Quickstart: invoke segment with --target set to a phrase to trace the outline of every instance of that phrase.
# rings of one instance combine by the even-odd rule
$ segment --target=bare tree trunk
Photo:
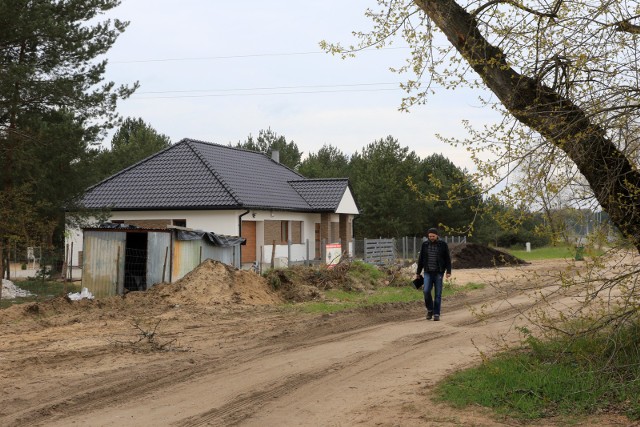
[[[490,44],[482,35],[474,18],[454,0],[414,0],[417,5],[429,16],[507,109],[517,120],[538,132],[552,144],[563,150],[576,165],[589,184],[602,208],[608,213],[611,220],[640,253],[640,172],[606,135],[605,131],[590,120],[582,109],[566,98],[534,78],[522,75],[509,66],[502,50]]]

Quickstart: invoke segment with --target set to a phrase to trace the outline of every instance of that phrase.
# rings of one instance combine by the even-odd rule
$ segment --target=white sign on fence
[[[325,260],[327,267],[331,267],[340,262],[342,253],[342,249],[341,244],[332,243],[326,245],[326,256]]]

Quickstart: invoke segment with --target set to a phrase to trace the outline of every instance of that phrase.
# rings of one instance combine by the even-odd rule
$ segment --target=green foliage
[[[87,182],[80,164],[91,156],[91,145],[97,142],[100,135],[118,119],[115,110],[117,101],[130,95],[138,85],[117,87],[112,83],[103,81],[107,60],[100,60],[128,25],[120,21],[100,21],[99,15],[119,5],[119,0],[8,0],[0,3],[0,127],[0,198],[4,200],[1,217],[9,218],[0,224],[0,252],[15,244],[34,244],[49,248],[55,241],[54,234],[63,228],[63,208],[70,198],[82,190]]]
[[[356,238],[385,236],[384,237],[410,235],[424,231],[419,229],[420,206],[406,184],[407,177],[415,174],[419,164],[419,159],[414,152],[409,152],[408,148],[400,146],[397,140],[390,136],[370,144],[352,156],[349,167],[350,171],[350,179],[362,213],[354,225],[354,230]]]
[[[369,264],[359,260],[356,260],[351,263],[348,275],[349,274],[352,277],[363,281],[367,281],[372,284],[377,283],[385,277],[385,274],[377,267],[375,265]]]
[[[442,227],[451,234],[474,235],[473,228],[480,226],[482,219],[477,217],[477,213],[483,205],[481,192],[472,182],[466,171],[459,168],[441,154],[434,154],[422,160],[418,169],[417,175],[410,177],[408,184],[419,200],[420,204],[422,222],[419,226],[422,232],[432,226]]]
[[[244,143],[236,143],[235,147],[243,149],[261,152],[271,156],[273,151],[276,150],[279,152],[279,162],[293,170],[296,170],[300,164],[302,155],[294,141],[288,142],[284,136],[280,136],[270,129],[264,130],[260,130],[258,136],[255,140],[251,134]]]
[[[322,290],[333,289],[352,290],[373,289],[379,286],[386,275],[376,267],[360,261],[343,261],[330,268],[325,265],[307,267],[299,265],[284,269],[274,269],[267,271],[264,275],[267,280],[275,290],[282,289],[288,286],[296,286],[300,284],[308,285]]]
[[[298,172],[308,178],[341,178],[349,176],[349,157],[337,148],[326,144],[316,153],[310,153],[308,157],[301,163]]]
[[[391,136],[375,141],[350,157],[337,148],[326,144],[316,153],[312,153],[301,163],[301,153],[294,142],[287,142],[286,138],[269,129],[260,131],[257,140],[251,136],[243,143],[238,143],[236,147],[270,154],[274,148],[280,151],[280,162],[309,178],[348,177],[361,211],[354,225],[355,238],[371,237],[422,236],[427,228],[434,226],[444,226],[448,233],[473,236],[471,240],[480,243],[497,243],[497,237],[505,234],[505,221],[499,222],[493,212],[510,212],[496,200],[491,199],[483,200],[479,190],[471,181],[465,170],[460,169],[441,154],[435,154],[422,159]],[[516,236],[525,235],[528,241],[532,241],[533,227],[526,223],[527,230],[515,232]],[[509,240],[516,242],[524,236]],[[499,242],[508,240],[506,235]]]
[[[95,183],[122,170],[158,152],[171,146],[171,142],[169,137],[159,133],[152,127],[140,118],[135,119],[131,118],[127,118],[121,125],[113,136],[111,143],[111,150],[105,150],[100,152],[93,163],[95,168],[99,172],[95,177]]]
[[[437,388],[438,399],[462,407],[470,405],[480,405],[493,408],[498,413],[521,419],[536,419],[553,416],[583,416],[612,409],[626,413],[629,419],[640,420],[640,384],[637,380],[640,376],[640,351],[636,343],[640,340],[640,324],[636,322],[587,335],[567,336],[545,341],[528,337],[529,349],[504,353],[493,359],[486,361],[479,367],[455,373],[443,381]]]
[[[533,246],[538,247],[547,245],[551,243],[550,236],[537,234],[534,229],[528,228],[526,226],[522,226],[515,230],[508,230],[500,232],[497,236],[495,242],[498,247],[503,247],[524,246],[528,241]]]
[[[595,388],[598,383],[595,373],[583,371],[573,363],[544,363],[526,354],[514,354],[497,358],[474,369],[454,374],[438,388],[437,398],[459,407],[471,405],[479,405],[493,408],[497,413],[521,419],[535,419],[547,416],[577,414],[583,413],[587,408],[594,407],[605,394],[605,390]]]

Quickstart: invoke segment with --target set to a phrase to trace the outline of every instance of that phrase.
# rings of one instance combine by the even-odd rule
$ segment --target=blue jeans
[[[424,285],[423,287],[425,304],[427,311],[439,316],[441,308],[441,301],[443,286],[443,273],[435,272],[424,272]],[[432,298],[432,289],[435,289],[435,294]]]

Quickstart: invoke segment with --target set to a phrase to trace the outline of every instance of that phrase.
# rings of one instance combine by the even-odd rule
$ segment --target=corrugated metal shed
[[[111,232],[107,233],[98,231],[89,230],[84,232],[83,261],[83,287],[89,288],[92,293],[97,296],[111,296],[118,294],[118,283],[124,283],[124,271],[126,232]]]
[[[145,290],[154,285],[166,281],[176,281],[191,271],[206,259],[213,259],[239,268],[240,253],[239,246],[244,240],[238,237],[217,235],[215,233],[182,229],[148,229],[125,224],[114,224],[108,223],[97,228],[83,229],[84,250],[82,286],[87,288],[97,297],[121,294],[126,291]]]

